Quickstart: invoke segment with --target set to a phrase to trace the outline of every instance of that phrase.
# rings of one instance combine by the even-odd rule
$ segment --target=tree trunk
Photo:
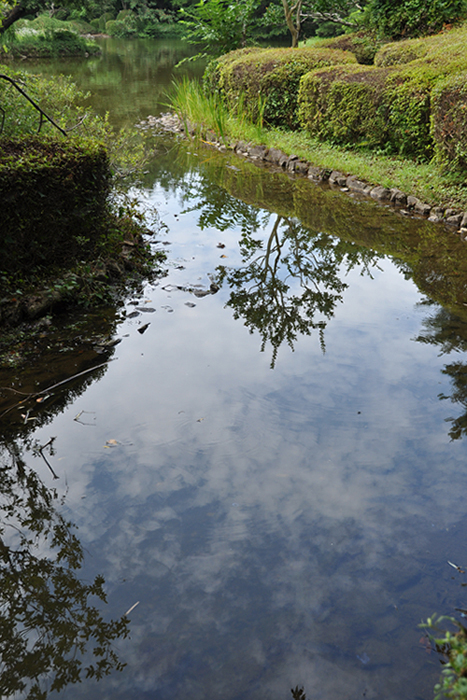
[[[0,22],[0,35],[6,31],[12,24],[27,14],[26,8],[19,4],[11,9],[4,18]]]
[[[296,48],[298,46],[298,42],[300,30],[302,0],[298,0],[294,6],[290,7],[287,0],[282,0],[282,1],[286,22],[292,37],[292,48]],[[296,11],[295,22],[293,15]]]

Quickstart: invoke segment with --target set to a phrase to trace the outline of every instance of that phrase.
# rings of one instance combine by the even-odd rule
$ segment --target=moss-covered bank
[[[73,303],[89,305],[108,301],[114,290],[128,278],[149,274],[156,261],[143,237],[144,228],[133,215],[138,212],[130,206],[120,206],[117,214],[111,203],[111,175],[108,155],[104,147],[94,140],[41,138],[33,137],[22,139],[0,139],[0,195],[2,199],[2,225],[0,232],[2,255],[0,259],[0,324],[9,325],[37,318],[55,307]]]

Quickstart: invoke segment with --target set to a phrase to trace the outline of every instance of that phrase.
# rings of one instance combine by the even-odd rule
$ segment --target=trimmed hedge
[[[467,71],[450,77],[438,83],[433,91],[432,98],[432,132],[435,143],[437,160],[448,165],[453,169],[460,171],[467,171]]]
[[[365,69],[339,66],[325,71],[319,70],[311,72],[302,78],[299,96],[299,116],[303,127],[314,137],[342,145],[365,146],[425,159],[433,153],[433,144],[430,134],[430,87],[428,81],[394,69],[369,67]]]
[[[458,28],[449,30],[436,35],[419,39],[411,39],[385,44],[378,52],[375,57],[375,65],[382,66],[401,64],[406,64],[418,59],[424,59],[428,63],[433,63],[437,71],[453,72],[467,69],[467,56],[465,48],[467,41],[467,29],[465,25]]]
[[[326,66],[357,63],[355,57],[350,53],[334,49],[290,48],[268,49],[248,48],[235,51],[221,57],[212,63],[206,73],[205,81],[208,91],[219,92],[229,107],[255,121],[262,115],[264,123],[273,126],[283,126],[294,129],[298,127],[297,102],[300,79],[306,73],[313,69]]]
[[[387,44],[381,48],[375,56],[374,60],[374,64],[380,67],[384,67],[396,65],[403,65],[426,56],[430,49],[426,44],[418,40],[408,40]]]
[[[313,136],[342,145],[366,146],[427,161],[436,153],[440,162],[450,167],[464,168],[463,104],[462,77],[467,71],[467,27],[462,27],[427,39],[417,39],[388,44],[380,50],[375,59],[376,66],[358,71],[350,67],[341,67],[327,71],[314,71],[302,78],[299,97],[299,114],[302,126]],[[449,111],[451,122],[455,117],[457,127],[449,130],[452,140],[449,145],[445,137],[447,113],[442,117],[442,109]],[[436,114],[431,110],[435,94],[437,102]],[[459,95],[459,104],[455,106],[455,94]]]
[[[351,50],[353,38],[337,37],[349,51],[329,47],[292,49],[268,49],[250,48],[232,52],[212,62],[205,73],[205,85],[209,91],[219,93],[230,109],[239,116],[255,121],[262,119],[266,125],[284,127],[291,129],[304,128],[315,138],[346,146],[371,148],[387,154],[397,154],[426,161],[436,155],[439,163],[447,168],[464,173],[467,169],[467,87],[467,23],[460,27],[423,39],[415,39],[388,44],[376,54],[375,66],[359,66]]]
[[[22,139],[0,139],[0,195],[2,203],[2,224],[0,228],[0,244],[2,251],[0,262],[0,271],[9,272],[59,264],[79,256],[85,257],[91,253],[103,232],[108,216],[108,197],[110,189],[110,168],[107,154],[103,146],[92,142],[31,137]]]

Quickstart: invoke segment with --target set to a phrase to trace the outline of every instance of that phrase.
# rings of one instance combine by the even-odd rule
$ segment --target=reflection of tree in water
[[[226,281],[232,289],[228,305],[233,309],[235,318],[242,318],[252,333],[255,329],[260,333],[262,352],[268,342],[272,345],[273,351],[271,366],[275,365],[279,347],[285,341],[293,351],[294,343],[299,335],[310,335],[312,330],[318,330],[321,346],[324,353],[324,332],[326,321],[332,318],[337,303],[343,301],[343,292],[348,286],[340,277],[357,265],[363,265],[362,273],[369,270],[370,265],[375,265],[378,256],[369,250],[323,233],[315,233],[303,227],[296,220],[277,216],[271,232],[265,242],[253,239],[247,232],[243,234],[240,243],[241,254],[246,265],[238,269],[218,268],[218,284]]]
[[[467,324],[464,320],[443,308],[439,308],[434,314],[423,321],[424,332],[415,339],[419,342],[439,346],[441,355],[447,355],[454,351],[467,352]],[[451,424],[449,435],[453,441],[467,435],[467,362],[458,361],[445,365],[442,373],[450,377],[453,388],[451,395],[439,394],[441,400],[450,399],[452,403],[460,404],[465,411],[456,418],[450,417],[445,420]]]
[[[122,666],[112,646],[112,641],[128,635],[126,618],[105,622],[99,611],[91,602],[92,597],[105,602],[104,581],[100,576],[91,583],[82,583],[75,573],[82,565],[83,555],[81,544],[72,531],[72,525],[57,512],[57,492],[47,488],[34,471],[27,466],[16,443],[1,448],[0,475],[0,696],[5,699],[19,692],[28,699],[45,699],[48,691],[59,690],[69,683],[78,682],[82,676],[99,679],[114,669],[121,670]],[[90,646],[92,650],[91,659],[87,655]]]

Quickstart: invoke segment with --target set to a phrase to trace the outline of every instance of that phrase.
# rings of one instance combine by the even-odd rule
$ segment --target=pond
[[[102,573],[108,598],[106,618],[128,615],[130,636],[112,644],[127,667],[97,682],[92,678],[60,690],[63,699],[251,700],[292,698],[290,688],[303,687],[308,699],[429,700],[442,668],[417,625],[433,613],[450,614],[465,606],[465,575],[448,561],[464,569],[467,562],[465,493],[467,489],[467,328],[466,245],[448,230],[422,220],[409,220],[389,208],[169,136],[160,136],[140,195],[162,220],[151,244],[168,252],[167,274],[133,292],[122,306],[58,321],[40,338],[36,356],[21,370],[1,370],[1,385],[34,393],[85,371],[80,377],[49,390],[41,403],[20,404],[4,391],[4,433],[10,444],[35,439],[43,446],[54,436],[54,452],[27,451],[25,457],[48,489],[57,488],[61,513],[74,524],[84,552],[83,581]],[[108,84],[98,61],[76,65],[80,85],[95,85],[105,107],[122,122],[158,113],[161,103],[154,76],[163,74],[156,42],[108,42],[103,60],[112,65]],[[97,332],[120,343],[99,346],[94,337]],[[168,84],[174,60],[170,59],[160,83]]]

